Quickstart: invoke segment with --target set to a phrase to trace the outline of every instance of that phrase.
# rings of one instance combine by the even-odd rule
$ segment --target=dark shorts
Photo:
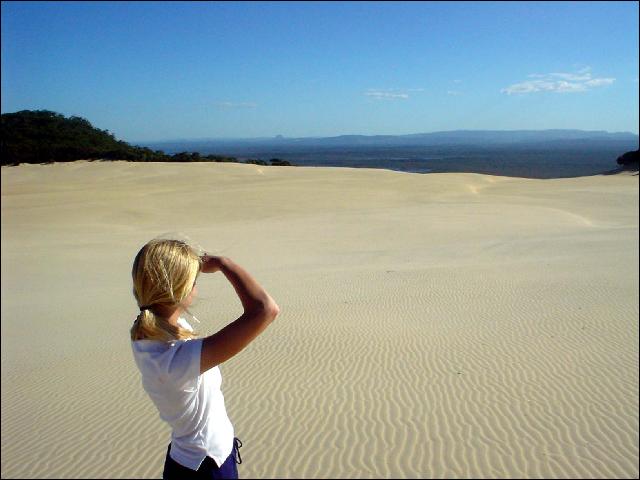
[[[216,463],[212,458],[207,456],[203,461],[197,471],[191,469],[183,466],[171,458],[169,454],[171,448],[171,444],[168,445],[163,474],[163,479],[168,480],[172,479],[186,480],[197,479],[201,480],[208,479],[238,479],[237,464],[242,463],[238,449],[242,446],[242,442],[235,437],[233,447],[231,453],[219,468]]]

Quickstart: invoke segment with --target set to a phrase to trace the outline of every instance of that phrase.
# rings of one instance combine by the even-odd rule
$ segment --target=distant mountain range
[[[509,146],[541,144],[553,144],[559,146],[563,144],[572,145],[588,143],[615,143],[619,142],[637,144],[639,136],[629,132],[615,132],[554,129],[556,130],[515,130],[511,131],[489,130],[461,130],[401,135],[345,135],[329,137],[315,137],[289,138],[280,136],[265,138],[227,139],[188,139],[145,143],[140,145],[161,149],[169,147],[172,151],[182,145],[191,149],[241,147],[302,147],[306,148],[339,147],[384,147],[457,146]]]
[[[144,146],[173,155],[186,156],[194,152],[235,157],[251,162],[256,159],[260,161],[285,161],[298,166],[321,166],[379,168],[418,173],[467,172],[535,178],[557,178],[598,174],[616,167],[616,159],[625,152],[638,150],[639,135],[627,132],[613,133],[602,131],[562,130],[522,130],[506,131],[484,130],[457,130],[450,131],[404,135],[346,135],[331,137],[286,138],[281,136],[268,138],[238,139],[196,139],[149,143]]]

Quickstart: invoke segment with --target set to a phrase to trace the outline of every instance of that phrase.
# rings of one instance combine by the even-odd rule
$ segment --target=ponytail
[[[145,308],[140,311],[130,331],[132,341],[146,339],[151,340],[166,341],[188,339],[195,337],[195,333],[181,327],[170,324],[165,318],[156,315],[149,308]]]

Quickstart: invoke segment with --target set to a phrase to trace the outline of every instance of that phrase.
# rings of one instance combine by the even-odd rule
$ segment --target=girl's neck
[[[174,312],[168,317],[167,318],[167,322],[172,325],[177,326],[178,326],[177,322],[179,317],[182,312],[181,308],[176,308]]]

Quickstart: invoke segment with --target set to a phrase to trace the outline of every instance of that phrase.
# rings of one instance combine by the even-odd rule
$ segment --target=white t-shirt
[[[206,456],[211,456],[220,467],[233,450],[234,429],[227,415],[221,388],[222,377],[217,366],[200,375],[200,362],[203,339],[165,341],[146,340],[131,341],[135,361],[142,375],[143,387],[157,407],[161,419],[167,422],[172,428],[170,456],[178,463],[196,471]],[[181,317],[178,321],[182,327],[192,330],[190,325]]]

